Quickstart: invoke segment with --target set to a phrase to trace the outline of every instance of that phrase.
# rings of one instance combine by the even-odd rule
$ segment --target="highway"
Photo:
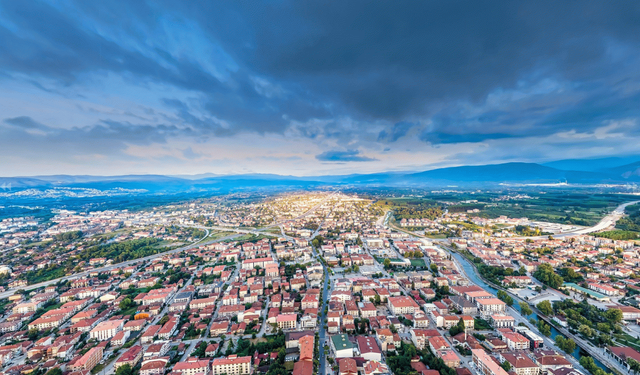
[[[618,206],[610,213],[601,219],[599,223],[591,227],[587,227],[571,231],[552,235],[553,238],[564,238],[598,232],[613,226],[618,220],[624,216],[624,211],[627,206],[640,203],[640,201],[634,201],[630,202],[624,203]],[[383,226],[388,226],[395,230],[422,238],[426,238],[434,242],[440,242],[445,240],[432,239],[418,233],[403,229],[389,222],[391,214],[389,210],[383,218]],[[531,236],[509,237],[506,239],[523,239],[521,240],[529,239],[533,240],[540,239],[548,239],[547,235],[543,236]]]
[[[551,235],[555,238],[564,238],[578,235],[582,235],[601,231],[610,227],[614,226],[617,221],[624,216],[625,208],[630,205],[640,203],[640,201],[632,201],[620,205],[610,213],[601,219],[599,223],[591,227],[582,228],[577,230]],[[545,239],[549,236],[537,236],[535,237],[511,237],[511,239]]]

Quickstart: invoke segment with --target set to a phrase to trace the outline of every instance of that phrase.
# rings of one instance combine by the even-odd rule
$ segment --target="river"
[[[495,295],[497,295],[497,289],[489,285],[480,278],[472,264],[464,257],[458,253],[451,253],[458,261],[462,266],[468,278],[475,284]],[[583,356],[590,356],[578,346],[572,354],[573,357],[579,360]],[[561,334],[551,325],[551,338],[555,340],[555,337]],[[606,367],[600,361],[592,357],[594,359],[594,363],[606,371],[611,371]],[[537,314],[534,313],[528,316],[522,315],[530,320],[533,319],[537,322],[539,318]],[[522,314],[519,304],[515,303],[513,307]]]

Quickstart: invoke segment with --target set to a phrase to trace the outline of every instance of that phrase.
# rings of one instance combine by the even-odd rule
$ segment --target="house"
[[[501,353],[499,356],[501,363],[507,361],[511,366],[511,371],[515,372],[518,375],[539,375],[540,371],[540,367],[530,358],[526,355],[521,353]]]
[[[75,371],[89,371],[93,369],[99,362],[102,358],[103,354],[103,349],[101,346],[97,346],[90,349],[81,357],[72,364],[69,365],[70,370]]]
[[[319,303],[318,298],[318,296],[314,294],[307,293],[304,297],[301,302],[301,307],[303,310],[309,308],[318,308]]]
[[[605,348],[605,354],[610,358],[614,360],[621,366],[626,368],[630,371],[630,366],[628,363],[628,359],[633,359],[636,361],[640,362],[640,353],[634,349],[630,347],[616,347],[610,346]]]
[[[375,375],[390,374],[390,372],[389,368],[385,365],[379,362],[375,361],[368,361],[363,367],[363,374],[366,375]]]
[[[510,350],[526,350],[530,348],[530,342],[527,338],[520,334],[516,332],[502,332],[502,339],[507,345]]]
[[[300,338],[299,341],[299,346],[300,354],[299,361],[313,361],[314,357],[315,336],[308,335]]]
[[[234,375],[247,375],[251,373],[251,356],[238,357],[235,355],[231,355],[226,358],[217,358],[213,360],[212,365],[212,369],[213,375],[219,375],[223,374]]]
[[[110,344],[111,346],[118,347],[123,346],[126,342],[130,335],[131,331],[127,331],[123,330],[121,331],[120,331],[111,339]]]
[[[353,357],[353,350],[354,346],[348,339],[347,335],[343,334],[338,334],[340,335],[335,335],[331,337],[331,345],[336,358],[340,358]]]
[[[358,375],[358,371],[356,362],[354,359],[350,358],[343,358],[339,360],[339,375]]]
[[[306,329],[311,328],[315,328],[317,325],[317,314],[307,314],[305,313],[300,320],[301,328]]]
[[[505,315],[506,307],[506,303],[502,301],[497,298],[481,298],[476,300],[476,304],[477,304],[480,315],[484,317],[489,317],[497,314],[501,315]]]
[[[170,347],[170,341],[165,341],[163,342],[157,342],[149,346],[145,351],[143,355],[145,359],[162,357],[169,351]]]
[[[632,306],[617,306],[614,308],[616,308],[622,311],[623,319],[623,320],[628,321],[636,321],[640,320],[640,309],[637,308]]]
[[[220,336],[227,333],[229,328],[229,322],[227,321],[223,321],[221,322],[215,322],[211,323],[210,330],[210,334],[213,336]]]
[[[490,316],[490,321],[493,327],[497,329],[500,328],[509,328],[514,327],[515,323],[515,321],[514,317],[507,315],[503,315],[495,314]]]
[[[439,336],[439,332],[436,330],[412,329],[411,332],[411,339],[417,349],[421,350],[425,348],[430,337]]]
[[[136,366],[142,358],[143,352],[143,347],[139,345],[134,345],[121,355],[116,362],[114,366],[115,370],[122,366],[126,364],[130,365],[132,368]]]
[[[141,375],[163,375],[170,358],[168,357],[153,358],[143,361],[139,373]]]
[[[312,375],[314,370],[314,367],[313,362],[307,361],[299,361],[294,364],[293,375]]]
[[[405,296],[398,297],[388,297],[388,304],[389,308],[393,314],[397,315],[412,314],[419,308],[418,304],[411,297]]]
[[[504,287],[505,286],[515,285],[518,287],[526,286],[532,284],[533,282],[531,278],[527,276],[507,276],[503,279],[502,283]]]
[[[279,328],[285,330],[295,329],[297,326],[297,314],[279,314],[276,319],[276,323]]]
[[[173,372],[184,375],[207,375],[210,373],[209,360],[199,360],[191,357],[186,360],[188,361],[180,362],[176,363],[173,368]],[[233,373],[232,371],[228,373]]]
[[[378,362],[382,360],[382,354],[380,347],[376,341],[374,337],[368,336],[357,336],[357,340],[358,348],[360,352],[360,356],[368,360],[378,361]]]
[[[101,341],[107,340],[113,337],[119,332],[123,330],[125,320],[108,320],[100,323],[94,328],[90,332],[90,338],[95,339]]]
[[[533,352],[532,358],[536,364],[540,367],[540,373],[547,374],[551,370],[557,370],[563,368],[571,369],[573,367],[572,363],[565,358],[565,356],[552,350],[546,350],[538,349]]]
[[[508,373],[495,361],[488,355],[484,349],[472,349],[472,360],[478,372],[482,375],[508,375]]]
[[[302,337],[307,336],[314,336],[314,331],[308,330],[304,331],[296,332],[287,332],[285,335],[285,345],[287,349],[294,348],[298,348],[299,346],[299,341]]]
[[[157,325],[150,325],[144,333],[142,334],[141,339],[141,343],[144,344],[148,343],[153,342],[154,338],[158,332],[162,327],[163,326]]]
[[[360,303],[359,310],[360,308],[360,315],[361,317],[366,319],[367,318],[373,317],[377,315],[377,310],[374,304],[369,302],[363,302],[365,303]]]
[[[220,344],[218,343],[212,343],[207,346],[205,350],[205,356],[208,357],[214,357],[218,351],[220,347]]]
[[[476,315],[478,312],[478,308],[476,304],[472,302],[461,296],[451,296],[450,299],[454,308],[459,311],[463,314],[468,315]]]
[[[383,351],[394,351],[395,349],[394,340],[392,332],[386,328],[381,329],[376,329],[376,337],[381,346]]]

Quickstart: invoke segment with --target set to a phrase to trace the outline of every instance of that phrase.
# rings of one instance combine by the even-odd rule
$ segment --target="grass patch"
[[[292,361],[288,361],[290,362],[285,362],[285,366],[284,364],[286,370],[289,371],[293,371],[294,367],[294,364],[296,364]]]
[[[424,259],[411,259],[410,261],[412,266],[419,267],[426,267],[426,263],[425,263]]]
[[[632,347],[637,350],[640,350],[640,339],[635,338],[626,333],[621,333],[623,334],[615,334],[613,335],[617,341],[621,344],[626,345]]]
[[[208,240],[215,240],[217,239],[226,237],[234,234],[236,232],[221,231],[223,232],[218,232],[210,234],[208,238]]]

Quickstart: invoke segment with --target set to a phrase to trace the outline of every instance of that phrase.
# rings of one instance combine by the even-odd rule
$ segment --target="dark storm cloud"
[[[198,103],[169,97],[162,103],[176,115],[175,122],[162,128],[106,123],[78,128],[77,134],[146,137],[136,142],[161,142],[174,135],[229,137],[241,132],[282,133],[297,121],[298,134],[311,138],[336,138],[345,144],[370,132],[373,121],[386,128],[368,136],[381,143],[402,142],[414,135],[428,143],[455,143],[550,134],[570,130],[592,131],[606,121],[639,116],[640,3],[636,1],[605,2],[599,1],[478,2],[474,1],[363,1],[317,2],[296,0],[273,2],[242,1],[232,2],[192,1],[76,1],[72,7],[37,2],[0,1],[0,75],[25,74],[44,89],[37,78],[51,79],[63,86],[88,85],[90,75],[112,73],[142,85],[151,82],[198,94]],[[329,151],[321,158],[364,158],[349,151]],[[544,80],[564,83],[563,87],[546,90],[535,85]],[[171,45],[184,42],[179,35],[196,40],[182,49]],[[515,94],[495,101],[489,96],[510,90]],[[355,129],[335,124],[343,118],[353,120]],[[305,124],[314,119],[327,120],[324,127]]]
[[[388,133],[387,130],[383,130],[379,133],[378,137],[378,141],[384,141],[395,142],[400,138],[406,135],[409,130],[417,124],[403,121],[395,124]]]
[[[315,156],[318,161],[333,162],[359,162],[374,161],[377,159],[368,157],[361,155],[359,150],[351,150],[341,151],[336,150],[332,151],[327,151]]]
[[[31,152],[36,152],[44,150],[50,150],[57,154],[69,153],[74,152],[80,154],[93,154],[97,153],[112,154],[126,149],[128,144],[147,145],[154,143],[165,143],[168,138],[181,134],[184,130],[171,125],[137,125],[106,120],[92,126],[80,127],[74,127],[67,129],[54,128],[38,122],[27,116],[20,117],[4,119],[0,126],[0,136],[4,149],[17,152],[27,149]]]
[[[367,115],[395,119],[410,112],[420,112],[425,100],[466,98],[479,99],[495,88],[514,85],[522,75],[537,67],[573,79],[585,79],[590,74],[605,75],[612,64],[603,64],[607,57],[607,38],[636,46],[640,39],[639,4],[635,2],[604,3],[595,1],[539,2],[476,2],[472,1],[370,2],[357,1],[322,3],[303,1],[286,1],[274,7],[273,3],[240,2],[233,5],[236,9],[219,12],[202,12],[201,19],[213,13],[216,20],[232,15],[243,20],[240,27],[229,30],[227,22],[210,22],[209,28],[240,60],[249,61],[254,68],[280,78],[299,81]]]

